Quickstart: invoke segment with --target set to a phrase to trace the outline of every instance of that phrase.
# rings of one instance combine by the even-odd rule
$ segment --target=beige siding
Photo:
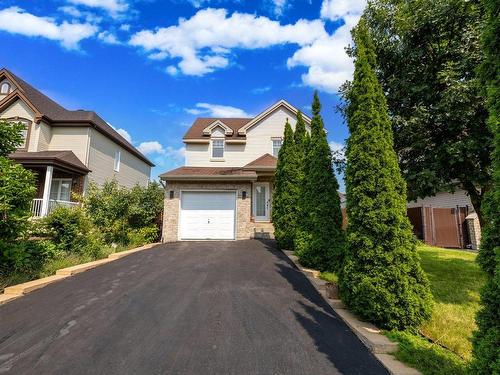
[[[4,118],[5,119],[18,117],[26,119],[32,122],[31,124],[29,144],[28,145],[28,151],[38,151],[39,126],[34,123],[34,113],[29,106],[25,104],[22,100],[17,100],[4,111],[0,114],[0,118]]]
[[[211,160],[211,144],[186,144],[186,166],[208,166],[241,167],[256,159],[266,153],[272,154],[272,138],[279,137],[283,137],[287,117],[293,129],[295,128],[296,118],[295,114],[282,107],[275,111],[247,131],[247,140],[246,144],[226,144],[225,152],[223,161],[215,161]]]
[[[415,203],[415,201],[408,202],[407,207],[415,207],[428,206],[446,208],[455,208],[456,206],[463,207],[468,206],[471,211],[473,207],[469,197],[464,190],[458,190],[454,193],[442,192],[435,195],[431,197],[427,197],[423,199],[418,199]]]
[[[138,183],[143,186],[147,184],[149,180],[151,168],[150,166],[127,151],[97,131],[92,129],[90,140],[89,162],[88,167],[92,171],[89,175],[89,180],[98,184],[102,184],[106,181],[116,179],[119,184],[126,187],[131,187]],[[119,172],[114,172],[114,163],[115,151],[121,151],[121,159]]]
[[[35,127],[39,128],[38,133],[37,151],[45,151],[49,150],[49,145],[51,140],[52,132],[52,128],[48,125],[41,121],[39,125],[38,123]]]
[[[87,159],[88,141],[88,127],[52,127],[52,133],[50,142],[48,146],[48,150],[53,151],[71,150],[85,165]]]

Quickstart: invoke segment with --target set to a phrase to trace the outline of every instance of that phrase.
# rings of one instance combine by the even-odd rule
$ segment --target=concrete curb
[[[356,335],[360,340],[376,357],[392,375],[422,375],[419,371],[404,364],[393,357],[390,353],[396,352],[398,348],[398,344],[389,340],[377,327],[369,323],[360,321],[356,316],[347,309],[341,300],[329,299],[326,295],[325,287],[326,281],[319,279],[319,271],[304,268],[299,264],[298,259],[293,253],[293,251],[285,250],[283,252],[308,279],[325,300]]]
[[[22,296],[35,290],[46,286],[52,283],[77,274],[124,257],[140,251],[147,250],[161,243],[153,243],[125,251],[111,254],[107,258],[57,270],[55,275],[23,283],[4,288],[4,293],[0,295],[0,305]]]

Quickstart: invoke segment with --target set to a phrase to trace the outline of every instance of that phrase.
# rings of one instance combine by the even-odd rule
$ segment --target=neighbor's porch
[[[82,195],[84,191],[85,178],[90,170],[70,151],[43,151],[41,152],[18,152],[8,155],[14,160],[33,172],[36,177],[36,195],[32,202],[31,209],[32,217],[37,218],[47,216],[55,207],[60,206],[74,207],[79,204],[75,199],[75,195]]]

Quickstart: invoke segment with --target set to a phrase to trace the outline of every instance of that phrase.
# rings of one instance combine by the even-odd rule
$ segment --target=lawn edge
[[[44,287],[54,282],[56,282],[80,273],[114,261],[135,253],[153,248],[154,247],[161,244],[159,241],[154,243],[148,244],[128,250],[111,254],[106,258],[73,266],[60,269],[56,271],[54,275],[11,286],[5,288],[3,293],[0,296],[0,305],[2,305],[27,294],[33,291]]]
[[[420,371],[411,367],[395,358],[392,354],[398,350],[398,344],[382,334],[380,329],[370,323],[361,321],[351,312],[344,305],[341,300],[330,299],[326,297],[325,287],[326,281],[319,278],[320,274],[319,271],[305,268],[301,266],[293,252],[288,250],[281,250],[294,265],[295,268],[302,272],[307,278],[311,284],[340,318],[360,340],[374,355],[377,359],[388,371],[391,375],[423,375]]]

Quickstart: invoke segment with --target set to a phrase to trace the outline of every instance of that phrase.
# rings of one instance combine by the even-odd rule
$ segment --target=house
[[[24,123],[24,143],[13,153],[8,156],[37,174],[37,194],[32,205],[32,216],[45,216],[55,204],[74,205],[71,193],[84,194],[89,182],[101,184],[108,180],[115,179],[123,187],[131,187],[136,184],[148,185],[152,164],[148,159],[93,111],[79,110],[67,110],[33,87],[7,69],[0,69],[0,119]]]
[[[197,118],[183,138],[186,147],[185,166],[164,173],[159,177],[164,181],[166,189],[163,228],[163,242],[182,240],[248,239],[258,237],[273,237],[274,230],[270,220],[271,214],[272,191],[278,153],[281,146],[286,119],[295,129],[297,109],[283,99],[252,118]],[[303,116],[309,131],[310,120],[307,116]]]

